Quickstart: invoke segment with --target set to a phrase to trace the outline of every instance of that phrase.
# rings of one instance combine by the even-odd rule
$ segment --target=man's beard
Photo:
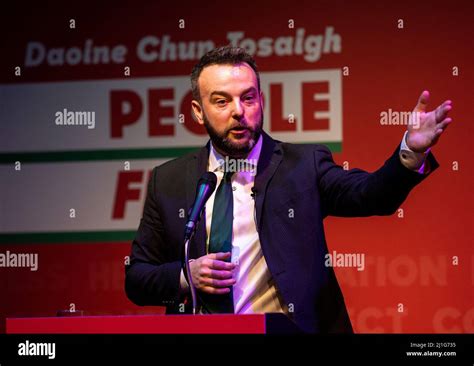
[[[263,122],[263,111],[261,111],[261,115],[259,123],[255,127],[255,129],[247,125],[237,122],[221,134],[212,127],[206,115],[203,110],[203,117],[204,125],[214,146],[223,153],[231,157],[246,157],[258,141],[262,132]],[[250,138],[246,144],[237,144],[228,137],[230,130],[237,127],[243,127],[247,129],[250,134]]]

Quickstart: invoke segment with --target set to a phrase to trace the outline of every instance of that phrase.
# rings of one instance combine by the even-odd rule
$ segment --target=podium
[[[301,333],[297,326],[285,315],[280,313],[268,313],[264,314],[235,315],[231,314],[191,315],[146,315],[100,316],[56,317],[16,318],[6,318],[6,334],[13,334],[296,334]]]

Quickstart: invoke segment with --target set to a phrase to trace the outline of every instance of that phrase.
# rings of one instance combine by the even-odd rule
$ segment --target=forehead
[[[258,85],[256,75],[253,69],[246,63],[242,63],[234,65],[211,65],[204,68],[201,73],[198,80],[200,91],[202,96],[208,95],[214,91],[225,91],[231,93],[246,89],[253,86],[258,90]]]

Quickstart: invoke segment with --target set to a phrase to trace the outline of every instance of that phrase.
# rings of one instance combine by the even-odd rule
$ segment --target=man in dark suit
[[[321,145],[298,145],[276,141],[263,131],[263,99],[258,72],[254,60],[242,48],[222,47],[205,54],[194,68],[191,77],[193,96],[192,108],[197,121],[205,126],[210,136],[208,144],[198,151],[156,167],[150,180],[141,223],[132,245],[131,262],[127,267],[125,286],[128,297],[137,305],[166,305],[168,313],[189,312],[189,278],[197,289],[200,313],[243,313],[284,312],[305,332],[352,332],[351,324],[333,269],[326,261],[328,251],[324,234],[323,219],[329,215],[348,217],[393,214],[413,188],[439,166],[429,150],[452,120],[446,116],[452,105],[448,100],[433,111],[426,112],[429,92],[422,93],[401,143],[381,168],[372,173],[356,169],[346,170],[335,164],[328,149]],[[207,170],[217,174],[218,187],[208,201],[191,247],[190,274],[183,267],[183,257],[185,214],[195,200],[197,181]],[[235,170],[238,160],[245,160],[246,164]]]

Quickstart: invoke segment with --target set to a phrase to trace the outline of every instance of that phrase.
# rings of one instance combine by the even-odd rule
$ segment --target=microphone
[[[190,213],[188,217],[188,221],[185,227],[185,240],[190,240],[196,230],[197,224],[207,201],[214,191],[216,187],[217,182],[217,178],[215,174],[211,172],[205,172],[199,180],[197,185],[196,196],[195,200]]]

